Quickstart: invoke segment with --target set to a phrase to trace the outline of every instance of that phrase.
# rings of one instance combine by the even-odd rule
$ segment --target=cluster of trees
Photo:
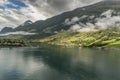
[[[20,47],[28,45],[24,42],[26,41],[15,39],[0,39],[0,47]]]

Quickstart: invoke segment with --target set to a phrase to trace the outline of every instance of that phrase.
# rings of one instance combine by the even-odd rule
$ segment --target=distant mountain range
[[[102,1],[95,4],[83,7],[78,8],[72,11],[69,11],[53,17],[45,20],[40,20],[33,23],[33,22],[29,20],[27,21],[23,24],[13,29],[13,28],[6,27],[2,29],[0,33],[3,34],[10,32],[25,31],[25,32],[38,33],[44,32],[45,33],[52,33],[59,32],[63,30],[67,30],[71,28],[70,27],[76,24],[78,24],[83,27],[86,25],[88,24],[86,23],[91,23],[92,25],[96,25],[95,24],[99,19],[100,18],[115,16],[116,16],[120,15],[120,1],[116,1],[112,0],[113,1]],[[116,21],[116,23],[120,23],[119,21]],[[111,14],[108,13],[112,12],[111,13]],[[105,13],[106,11],[106,15]]]

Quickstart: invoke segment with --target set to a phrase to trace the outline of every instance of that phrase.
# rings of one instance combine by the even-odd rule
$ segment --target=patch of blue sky
[[[19,9],[22,7],[12,4],[6,4],[5,6],[8,8]]]
[[[0,6],[0,9],[4,10],[5,8],[2,6]]]
[[[23,2],[20,0],[7,0],[10,2],[20,7],[27,7],[27,5]],[[11,5],[8,5],[8,7],[13,8],[15,8]]]

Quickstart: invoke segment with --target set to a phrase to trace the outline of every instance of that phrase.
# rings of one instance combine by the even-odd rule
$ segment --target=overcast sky
[[[72,10],[78,7],[80,7],[88,5],[101,1],[102,0],[0,0],[0,29],[4,27],[15,27],[21,24],[27,20],[31,20],[34,21],[39,20],[43,20],[56,15],[66,11]]]

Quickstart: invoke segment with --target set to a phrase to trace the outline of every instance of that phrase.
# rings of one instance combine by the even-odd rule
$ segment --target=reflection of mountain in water
[[[28,80],[31,79],[40,80],[38,79],[47,80],[98,80],[119,80],[120,78],[118,73],[120,73],[118,70],[119,70],[119,67],[118,60],[116,57],[120,56],[118,53],[119,53],[119,51],[114,54],[115,53],[113,52],[117,50],[106,50],[90,49],[89,48],[87,49],[69,48],[64,48],[53,46],[51,46],[47,45],[47,47],[43,46],[40,48],[33,50],[35,51],[31,51],[27,50],[26,54],[24,54],[24,56],[27,55],[27,57],[33,57],[37,62],[42,61],[43,61],[44,65],[45,65],[43,69],[42,67],[42,71],[41,69],[28,76]],[[114,72],[114,76],[113,73],[110,72]]]
[[[120,80],[120,75],[119,77],[120,71],[120,67],[119,69],[120,63],[120,53],[119,55],[120,50],[112,49],[106,49],[102,50],[98,49],[86,48],[78,49],[80,48],[67,48],[54,46],[44,45],[43,45],[39,48],[14,48],[10,49],[4,48],[0,49],[0,80],[8,80]]]
[[[45,70],[42,70],[45,78],[45,80],[83,80],[90,79],[92,80],[97,79],[96,71],[93,70],[92,65],[93,63],[94,65],[94,59],[93,61],[89,66],[88,63],[86,67],[86,64],[83,62],[79,62],[79,59],[77,55],[79,55],[78,51],[80,50],[78,49],[69,49],[57,47],[52,46],[54,47],[40,48],[38,49],[40,50],[35,50],[34,53],[30,52],[25,52],[30,54],[28,55],[30,56],[34,56],[35,60],[39,61],[42,60],[45,64],[45,65],[49,67],[45,68]],[[39,70],[28,77],[32,78],[30,77],[34,78],[32,79],[37,78],[35,77],[42,74],[38,74],[42,71],[40,70]],[[91,58],[95,56],[93,55],[92,55]],[[90,49],[86,50],[86,51],[90,51],[88,50]]]

